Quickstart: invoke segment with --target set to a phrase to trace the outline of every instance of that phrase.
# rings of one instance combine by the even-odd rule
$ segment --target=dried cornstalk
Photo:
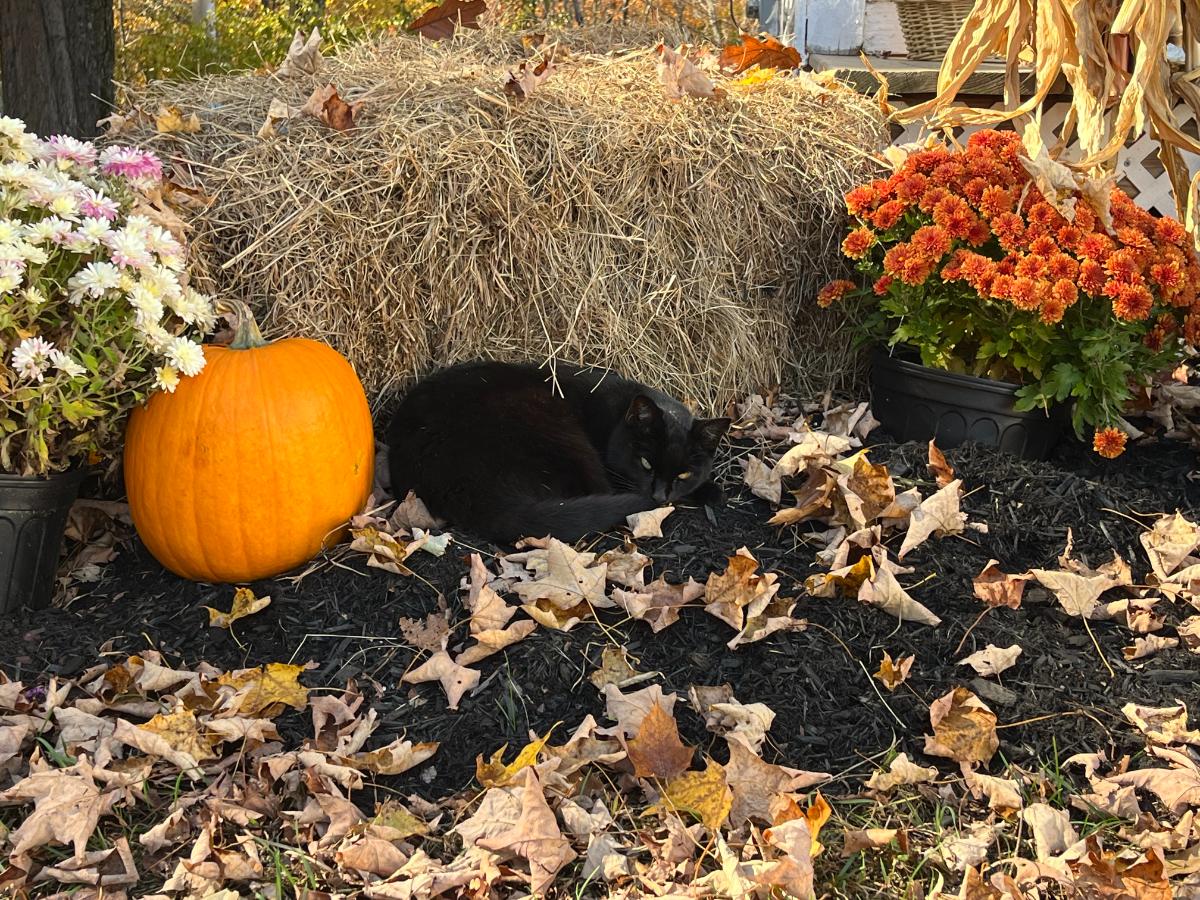
[[[978,0],[947,52],[939,72],[937,96],[926,102],[894,113],[897,122],[910,122],[927,117],[936,128],[975,124],[993,125],[1038,111],[1058,78],[1065,78],[1071,89],[1071,104],[1057,153],[1077,130],[1083,157],[1069,165],[1096,177],[1115,168],[1117,154],[1128,141],[1147,131],[1160,145],[1160,157],[1169,176],[1181,218],[1188,216],[1189,180],[1181,150],[1200,154],[1200,143],[1179,129],[1173,110],[1178,101],[1187,102],[1200,120],[1200,68],[1173,74],[1164,51],[1182,7],[1191,21],[1200,24],[1200,0]],[[1004,110],[972,108],[954,102],[970,75],[994,52],[1004,52],[1007,64]],[[1021,101],[1019,65],[1033,55],[1035,87],[1031,97]]]

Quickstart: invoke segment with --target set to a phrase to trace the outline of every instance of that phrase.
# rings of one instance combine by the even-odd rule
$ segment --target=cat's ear
[[[639,394],[632,399],[625,415],[625,421],[634,430],[644,434],[649,433],[661,419],[661,412],[653,400],[646,396]]]
[[[702,419],[696,420],[692,426],[692,434],[695,441],[705,450],[711,452],[715,450],[730,426],[732,419],[724,418]]]

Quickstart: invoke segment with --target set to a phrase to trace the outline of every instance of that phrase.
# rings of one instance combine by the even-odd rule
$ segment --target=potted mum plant
[[[1031,162],[1015,132],[982,131],[971,136],[964,150],[935,146],[910,154],[892,176],[853,189],[845,199],[855,225],[841,247],[871,283],[865,288],[845,279],[826,284],[816,299],[821,306],[851,300],[863,308],[866,338],[877,343],[872,369],[873,412],[900,440],[937,440],[943,447],[974,440],[1037,459],[1047,456],[1067,422],[1105,458],[1119,456],[1127,440],[1122,413],[1136,385],[1177,364],[1188,346],[1200,346],[1200,267],[1188,233],[1177,220],[1152,216],[1111,184],[1078,189],[1066,169],[1043,156]]]
[[[205,364],[203,349],[193,338],[208,332],[216,323],[211,301],[187,286],[184,246],[155,220],[141,193],[161,182],[161,164],[150,152],[116,146],[99,151],[94,145],[63,136],[42,140],[26,131],[20,120],[0,116],[0,613],[22,604],[46,605],[52,594],[66,518],[88,462],[109,455],[120,443],[126,413],[154,390],[173,391],[180,378],[198,373]]]

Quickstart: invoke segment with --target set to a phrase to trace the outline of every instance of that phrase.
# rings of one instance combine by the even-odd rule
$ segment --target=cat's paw
[[[709,481],[695,490],[689,499],[697,505],[702,506],[709,510],[714,510],[724,506],[727,498],[725,492],[720,485],[713,481]]]

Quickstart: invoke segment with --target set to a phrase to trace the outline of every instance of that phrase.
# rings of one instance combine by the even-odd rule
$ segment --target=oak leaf
[[[626,740],[626,751],[636,777],[670,779],[684,772],[691,763],[695,748],[685,746],[680,740],[677,724],[674,717],[656,702],[642,720],[635,736]]]
[[[406,673],[401,680],[405,683],[421,683],[431,681],[440,681],[448,699],[448,709],[456,710],[464,694],[477,686],[480,680],[481,674],[478,670],[467,668],[454,662],[445,650],[441,650],[434,654],[420,667]]]
[[[415,31],[427,39],[436,40],[450,38],[458,27],[473,29],[481,28],[478,20],[488,9],[485,0],[445,0],[441,3],[429,9],[407,26],[408,31]]]
[[[658,68],[659,79],[669,100],[678,101],[687,96],[699,99],[720,99],[724,93],[716,88],[712,81],[686,57],[686,47],[681,47],[678,52],[662,44],[658,44],[660,62]]]
[[[981,572],[973,580],[974,595],[988,605],[994,607],[1003,606],[1014,609],[1020,608],[1024,590],[1031,575],[1012,575],[1001,573],[998,560],[990,559]]]
[[[267,607],[272,599],[268,596],[259,598],[248,588],[240,587],[236,589],[231,610],[225,613],[211,607],[203,607],[208,611],[210,627],[229,629],[233,622],[251,615]]]
[[[723,48],[717,65],[736,76],[756,65],[759,69],[795,69],[800,67],[802,62],[799,52],[795,47],[783,45],[777,38],[765,33],[759,38],[749,34],[741,34],[741,44],[730,44]]]
[[[981,700],[966,688],[956,687],[930,705],[930,719],[934,734],[926,737],[924,750],[926,754],[947,757],[961,763],[987,763],[999,748],[999,740],[996,731],[997,717]]]
[[[558,871],[575,859],[576,855],[559,828],[554,814],[546,800],[540,783],[533,769],[527,767],[521,798],[520,816],[511,830],[496,835],[479,839],[476,844],[483,849],[499,853],[507,853],[527,859],[530,870],[530,889],[535,894],[543,894],[552,883]]]
[[[885,651],[879,669],[873,676],[885,686],[889,691],[893,691],[906,681],[916,657],[911,655],[893,660],[889,652]]]

